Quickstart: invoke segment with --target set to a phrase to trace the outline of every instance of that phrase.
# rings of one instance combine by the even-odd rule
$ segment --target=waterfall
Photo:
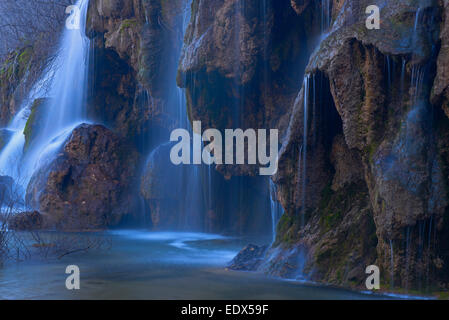
[[[271,209],[272,231],[272,243],[274,243],[276,239],[276,233],[277,225],[284,212],[283,208],[277,199],[277,187],[273,181],[269,178],[269,183],[270,199]]]
[[[304,227],[305,221],[306,207],[305,202],[306,204],[307,170],[307,154],[308,132],[308,116],[309,98],[310,78],[312,77],[308,73],[304,78],[304,94],[303,117],[303,140],[299,160],[299,174],[303,177],[299,179],[302,193],[302,204],[301,223],[301,227]]]
[[[41,79],[37,82],[24,102],[22,109],[11,123],[10,127],[15,132],[13,137],[1,152],[0,157],[0,173],[9,175],[26,189],[31,177],[45,161],[50,161],[52,156],[62,145],[75,127],[86,120],[85,107],[85,99],[87,83],[87,75],[89,64],[89,40],[84,33],[89,0],[80,0],[75,4],[80,10],[80,28],[72,30],[64,29],[61,42],[53,62],[45,71]],[[50,98],[50,102],[45,102],[38,108],[43,108],[44,119],[39,119],[42,123],[42,127],[29,150],[24,153],[25,142],[24,131],[30,117],[32,104],[36,98]]]
[[[206,211],[206,207],[211,205],[211,199],[212,167],[202,164],[196,164],[189,166],[183,166],[172,173],[171,167],[171,163],[158,163],[166,173],[167,183],[173,184],[173,190],[179,190],[179,196],[176,204],[179,210],[177,222],[173,227],[183,230],[190,231],[204,231],[205,223],[204,215]],[[165,71],[168,77],[170,85],[167,98],[167,112],[180,129],[184,129],[190,132],[190,136],[196,141],[202,141],[201,132],[196,132],[189,121],[188,115],[185,89],[179,88],[176,84],[176,77],[178,65],[185,34],[191,18],[191,0],[185,0],[182,13],[177,18],[177,31],[176,44],[179,51],[174,52],[177,56],[174,63],[169,66]],[[151,160],[156,153],[157,155],[157,150],[171,144],[168,137],[163,137],[162,142],[150,151],[148,159]],[[194,144],[196,148],[199,144]]]
[[[405,86],[405,80],[406,64],[407,62],[405,58],[402,58],[401,75],[400,79],[401,93],[401,101],[403,97],[404,96]]]
[[[332,17],[331,4],[331,0],[322,0],[321,3],[321,34],[323,34],[330,28],[331,24]]]
[[[181,184],[187,187],[183,207],[185,216],[183,225],[181,226],[183,229],[192,230],[203,231],[204,226],[202,217],[205,210],[205,204],[203,200],[204,188],[210,193],[211,186],[202,186],[203,176],[207,176],[206,182],[209,182],[210,166],[200,164],[187,167],[183,167],[182,179]],[[194,140],[202,141],[201,132],[194,132],[194,131],[187,117],[187,104],[185,94],[185,89],[183,89],[176,87],[180,98],[178,107],[179,113],[178,117],[180,122],[180,127],[189,130],[192,134]],[[182,33],[181,44],[183,43],[183,39],[187,29],[191,16],[191,0],[185,2],[182,20]],[[177,66],[173,69],[177,70]]]
[[[421,7],[418,7],[417,11],[416,11],[414,27],[414,34],[415,36],[418,28],[418,27],[420,19],[421,9]]]

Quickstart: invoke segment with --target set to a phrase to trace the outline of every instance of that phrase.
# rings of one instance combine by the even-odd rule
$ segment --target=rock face
[[[136,214],[134,205],[133,190],[132,184],[135,178],[139,158],[137,152],[125,142],[103,126],[83,124],[75,129],[55,160],[34,175],[27,191],[27,200],[30,205],[40,211],[45,218],[48,225],[60,229],[78,230],[83,229],[95,229],[116,226],[128,216]]]
[[[229,269],[239,271],[253,271],[257,270],[264,261],[265,255],[269,246],[259,246],[250,244],[240,251],[238,255],[234,258],[228,267]]]
[[[262,267],[271,274],[285,276],[299,273],[314,280],[349,286],[363,286],[365,266],[376,264],[381,267],[383,281],[394,286],[422,288],[432,282],[445,287],[447,264],[447,222],[444,218],[448,203],[447,118],[442,116],[447,110],[447,2],[425,2],[393,1],[381,5],[381,30],[367,30],[365,9],[377,1],[329,1],[328,12],[324,2],[292,0],[290,4],[270,2],[263,8],[260,1],[244,1],[225,1],[193,1],[192,19],[187,34],[179,68],[178,83],[187,90],[189,119],[202,120],[203,126],[217,128],[279,128],[282,138],[278,173],[273,179],[278,187],[278,195],[286,213],[279,223],[277,239]],[[255,174],[249,166],[216,168],[227,177]],[[301,81],[301,65],[306,65],[307,76],[300,91]]]
[[[158,229],[189,227],[205,231],[242,234],[257,230],[270,231],[270,217],[258,217],[269,205],[268,180],[254,177],[259,166],[219,166],[207,175],[201,175],[198,168],[181,169],[169,162],[170,144],[165,144],[172,129],[183,125],[178,100],[181,96],[173,81],[186,90],[189,121],[200,120],[204,128],[280,129],[281,145],[278,174],[272,178],[285,213],[278,225],[276,241],[271,248],[249,246],[234,260],[232,268],[240,270],[262,270],[275,276],[300,277],[345,286],[360,287],[364,284],[366,266],[376,264],[381,268],[383,283],[396,287],[422,289],[434,286],[447,289],[449,281],[449,70],[449,1],[303,0],[195,0],[191,1],[135,0],[90,0],[86,32],[93,41],[95,66],[88,84],[94,94],[88,97],[89,117],[109,127],[83,125],[75,130],[54,161],[34,176],[28,190],[28,199],[52,226],[66,229],[97,228],[116,225],[132,212],[135,178],[139,169],[137,149],[144,154],[152,153],[144,166],[140,190],[151,213],[151,225]],[[16,96],[30,60],[29,53],[24,49],[7,58],[0,75],[0,124],[6,124],[17,111]],[[381,7],[381,29],[367,30],[365,8],[373,3]],[[38,122],[30,121],[26,131],[27,141],[32,141],[32,132],[39,131]],[[191,184],[183,184],[180,176],[207,187],[208,192]],[[189,193],[201,198],[202,207],[194,206]],[[8,139],[8,132],[1,131],[0,142]],[[182,39],[189,17],[190,21],[182,46]]]
[[[443,22],[441,23],[440,38],[440,51],[438,55],[437,64],[437,73],[434,81],[434,85],[432,89],[431,99],[432,103],[437,105],[441,105],[447,116],[449,116],[449,47],[449,3],[445,0],[442,5],[442,16]]]
[[[287,127],[290,108],[296,96],[300,73],[289,72],[296,68],[301,71],[305,63],[304,57],[308,51],[304,25],[287,2],[277,1],[261,1],[208,0],[204,1],[193,1],[192,19],[187,32],[178,74],[178,84],[186,89],[189,118],[193,120],[201,120],[204,128],[213,128],[221,130],[232,128],[280,128],[283,132]],[[217,169],[225,175],[256,175],[258,166],[221,166]]]
[[[441,122],[441,111],[445,104],[430,104],[431,86],[437,69],[437,77],[444,78],[444,71],[436,67],[438,32],[440,28],[439,7],[429,2],[421,5],[419,9],[405,1],[389,2],[382,12],[382,29],[371,32],[364,27],[365,16],[354,14],[372,3],[368,1],[345,1],[340,14],[335,16],[332,30],[311,57],[306,72],[311,75],[299,94],[294,106],[289,128],[281,150],[279,174],[274,178],[279,185],[281,201],[287,212],[280,223],[277,244],[286,250],[298,246],[306,249],[304,272],[313,279],[342,285],[363,286],[363,269],[370,264],[379,264],[385,282],[395,286],[422,288],[433,281],[442,281],[440,274],[445,265],[446,249],[430,249],[443,241],[444,215],[447,208],[447,161],[440,155],[444,149],[438,146],[439,136],[447,129]],[[440,52],[438,65],[443,66],[444,60],[444,50]],[[275,267],[268,271],[276,274],[281,273],[281,268]],[[280,254],[274,261],[283,261]],[[304,149],[307,153],[304,163]]]
[[[94,0],[89,3],[87,27],[87,34],[91,37],[95,47],[95,66],[90,81],[94,94],[89,97],[90,115],[96,121],[107,124],[124,137],[128,137],[141,152],[148,152],[163,141],[178,121],[176,103],[178,98],[170,85],[175,82],[176,68],[183,33],[182,16],[188,2],[182,0],[168,1],[135,0],[131,1],[113,0]]]
[[[31,76],[26,76],[36,71],[40,62],[33,60],[33,46],[26,46],[9,54],[0,66],[0,126],[6,126],[9,122],[19,110],[21,101],[32,84],[33,80]]]
[[[8,224],[9,229],[17,231],[26,231],[39,230],[44,227],[44,220],[42,216],[39,212],[36,211],[32,212],[26,212],[15,215]]]

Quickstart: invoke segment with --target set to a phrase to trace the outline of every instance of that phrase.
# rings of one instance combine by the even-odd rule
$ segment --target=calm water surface
[[[371,299],[375,296],[338,289],[270,278],[260,274],[225,270],[225,266],[249,240],[229,238],[217,235],[194,233],[131,231],[114,231],[97,236],[106,237],[111,244],[110,249],[97,252],[79,253],[66,256],[61,259],[32,259],[19,263],[7,263],[0,270],[0,299],[6,299]],[[81,273],[81,291],[68,291],[65,287],[66,276],[65,271],[67,265],[79,265]]]

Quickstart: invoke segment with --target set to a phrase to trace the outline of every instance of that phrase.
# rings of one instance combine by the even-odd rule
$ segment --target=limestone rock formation
[[[233,259],[228,267],[229,269],[239,271],[252,271],[257,270],[264,260],[265,254],[269,246],[259,246],[250,244],[240,251],[238,255]]]
[[[176,166],[169,161],[170,157],[171,142],[157,147],[150,156],[144,170],[141,185],[141,194],[147,202],[151,213],[151,220],[152,226],[156,229],[164,229],[179,226],[179,221],[186,221],[180,218],[185,208],[182,196],[186,190],[183,187],[180,178],[184,172],[181,166]]]
[[[135,201],[133,189],[133,182],[136,177],[139,157],[136,151],[120,138],[105,127],[98,125],[89,125],[83,124],[76,128],[57,156],[55,160],[44,167],[33,176],[27,191],[27,200],[30,205],[40,211],[44,217],[48,226],[60,229],[77,230],[102,228],[115,226],[128,217],[137,214],[134,210]]]
[[[8,224],[8,228],[12,230],[19,231],[28,231],[39,230],[44,227],[44,220],[42,216],[39,212],[36,211],[32,212],[25,212],[17,214],[12,217]]]
[[[32,74],[41,62],[34,61],[33,46],[26,46],[10,53],[2,63],[0,66],[0,126],[6,126],[9,122],[19,110],[21,106],[20,104],[26,93],[30,89],[33,79],[29,76],[30,72]]]
[[[281,152],[279,173],[275,180],[280,186],[281,200],[288,212],[281,223],[278,243],[282,246],[302,246],[307,252],[305,271],[314,279],[338,284],[362,286],[363,267],[375,263],[379,265],[386,283],[407,288],[411,286],[418,287],[436,278],[444,264],[444,251],[432,250],[431,246],[441,241],[445,223],[444,214],[447,207],[447,182],[443,174],[447,165],[441,158],[437,137],[444,129],[438,125],[441,105],[430,103],[431,84],[434,77],[440,25],[439,5],[429,2],[423,3],[418,7],[405,1],[389,2],[382,12],[382,28],[371,32],[364,27],[365,19],[362,9],[373,3],[366,1],[345,1],[339,15],[335,17],[333,28],[311,57],[306,72],[311,75],[308,85],[304,85],[295,104],[287,136]],[[319,112],[322,96],[329,96],[325,104],[328,111],[338,113],[329,124],[340,122],[340,128],[333,133],[325,130],[326,124]],[[307,171],[297,166],[304,163],[298,150],[307,149]],[[444,71],[438,67],[437,77],[439,88]],[[315,183],[317,175],[322,176],[328,185]],[[331,149],[323,139],[336,138]],[[444,50],[439,57],[439,65],[444,66]],[[305,118],[309,122],[304,135]],[[342,151],[346,159],[337,156]],[[328,171],[327,178],[321,173]]]
[[[279,128],[282,132],[286,129],[290,108],[295,98],[303,62],[301,57],[308,52],[304,26],[288,3],[277,1],[258,1],[208,0],[193,2],[192,19],[188,29],[179,67],[178,84],[186,89],[189,118],[193,120],[201,120],[204,128],[215,128],[221,130],[233,128]],[[256,175],[257,166],[220,166],[219,170],[225,175]],[[298,72],[289,72],[297,68]],[[303,39],[305,45],[300,44]]]
[[[186,5],[186,1],[159,1],[137,0],[133,1],[113,0],[92,0],[89,5],[87,28],[86,33],[92,38],[95,49],[95,67],[90,81],[94,94],[89,97],[90,115],[98,121],[109,125],[124,137],[128,137],[140,149],[147,152],[162,142],[161,137],[168,136],[169,129],[174,127],[177,121],[173,105],[176,92],[172,92],[169,85],[175,81],[176,71],[173,67],[177,65],[182,37],[182,18]]]

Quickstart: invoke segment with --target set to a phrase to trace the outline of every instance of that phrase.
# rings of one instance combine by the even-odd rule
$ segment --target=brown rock
[[[27,194],[27,201],[44,215],[48,221],[49,225],[61,229],[77,230],[82,229],[95,229],[116,226],[127,216],[133,216],[134,202],[132,193],[137,166],[138,154],[122,140],[103,126],[82,124],[74,130],[55,160],[34,175],[28,187]]]
[[[20,231],[27,231],[40,230],[44,225],[44,220],[42,215],[39,212],[35,211],[33,212],[28,212],[20,213],[12,217],[11,221],[9,221],[8,226],[11,230]]]
[[[432,121],[429,101],[430,87],[424,84],[433,83],[433,75],[426,66],[433,64],[433,49],[436,45],[439,27],[438,18],[439,7],[429,3],[421,5],[419,19],[416,8],[406,1],[388,2],[382,13],[381,30],[369,31],[364,26],[366,16],[361,14],[370,1],[346,1],[331,31],[310,58],[307,72],[315,77],[324,77],[326,85],[318,90],[314,99],[331,94],[329,105],[334,104],[341,122],[341,137],[339,131],[323,133],[324,124],[313,125],[315,119],[309,120],[307,174],[305,178],[298,174],[299,150],[304,147],[304,85],[292,110],[290,122],[280,155],[279,172],[275,180],[279,186],[281,201],[287,212],[285,217],[290,223],[285,223],[278,237],[307,249],[308,255],[305,271],[314,279],[343,284],[349,281],[362,281],[364,264],[376,260],[381,269],[395,284],[405,287],[419,285],[428,269],[441,269],[434,263],[446,255],[445,249],[437,250],[423,249],[423,243],[442,242],[441,232],[446,229],[442,220],[447,204],[445,166],[442,162],[436,141],[432,137]],[[323,235],[323,220],[332,226],[332,238]],[[444,90],[444,70],[436,74],[443,87],[434,86],[434,92]],[[328,138],[314,146],[311,142],[315,133]],[[350,202],[361,199],[351,207],[341,206],[343,198]],[[307,182],[305,204],[301,195],[304,178]],[[439,58],[439,67],[444,65],[444,36],[443,32],[443,49]],[[415,77],[419,73],[423,78],[423,86],[416,85]],[[348,235],[349,231],[352,237],[348,246],[340,245]],[[364,232],[358,232],[357,224],[368,226]],[[319,175],[325,183],[318,184],[312,179]],[[362,223],[359,214],[363,212],[370,213]],[[341,265],[344,261],[345,270],[353,270],[342,273]],[[334,139],[333,147],[329,148],[329,138]],[[317,209],[326,203],[328,210]],[[356,189],[346,190],[355,183]],[[426,281],[437,276],[434,272]],[[317,274],[310,271],[322,269]],[[440,125],[441,131],[448,128]],[[341,261],[332,260],[338,256]]]
[[[251,244],[243,248],[239,253],[231,262],[228,268],[232,270],[243,271],[256,271],[263,262],[263,258],[265,257],[265,253],[267,252],[268,246],[259,246]]]

